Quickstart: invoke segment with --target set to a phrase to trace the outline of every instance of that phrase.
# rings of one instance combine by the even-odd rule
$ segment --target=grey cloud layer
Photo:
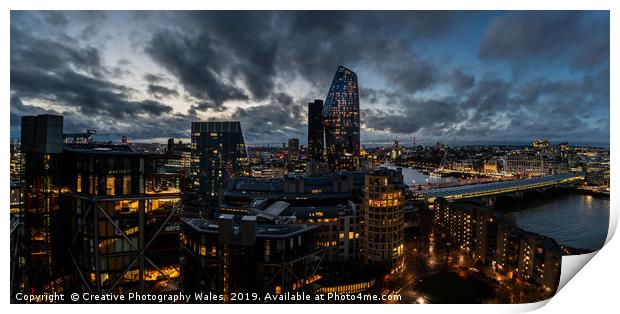
[[[189,121],[219,117],[241,120],[248,142],[281,142],[290,137],[305,138],[306,102],[324,98],[337,64],[349,66],[359,74],[364,140],[386,140],[398,135],[418,135],[429,139],[458,138],[464,141],[528,140],[532,137],[545,136],[556,139],[609,142],[609,20],[598,13],[566,12],[521,12],[502,14],[492,18],[481,38],[478,54],[480,62],[505,62],[540,68],[552,60],[572,73],[569,78],[545,77],[509,78],[473,72],[468,65],[448,64],[415,48],[417,42],[449,37],[455,27],[466,27],[478,13],[452,12],[262,12],[200,12],[136,13],[157,27],[148,30],[146,37],[132,44],[145,57],[155,62],[161,69],[143,69],[142,87],[117,85],[110,80],[133,61],[124,59],[103,63],[100,47],[85,39],[94,34],[93,25],[73,13],[36,13],[12,14],[11,31],[11,121],[15,127],[17,115],[42,112],[44,108],[23,104],[33,100],[44,100],[62,107],[72,127],[83,128],[93,124],[140,138],[189,137]],[[300,80],[309,84],[310,91],[294,91],[288,83]],[[168,103],[173,100],[189,102],[187,113],[180,112]],[[80,30],[72,38],[61,31],[68,28]],[[137,88],[143,88],[147,99],[136,99]],[[37,31],[43,25],[60,32]]]

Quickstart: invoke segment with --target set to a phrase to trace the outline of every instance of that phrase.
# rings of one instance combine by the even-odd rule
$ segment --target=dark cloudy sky
[[[439,140],[450,144],[524,142],[537,138],[568,142],[609,145],[609,12],[449,12],[309,12],[164,12],[109,12],[13,11],[11,15],[10,51],[11,67],[11,136],[19,136],[19,115],[61,112],[65,117],[65,133],[94,128],[100,133],[126,135],[135,140],[161,140],[169,137],[189,138],[190,121],[218,119],[240,120],[247,143],[279,143],[296,136],[306,143],[307,103],[315,99],[324,99],[337,66],[343,64],[358,73],[363,143],[392,141],[395,137],[409,144],[414,135],[418,142],[429,143]]]

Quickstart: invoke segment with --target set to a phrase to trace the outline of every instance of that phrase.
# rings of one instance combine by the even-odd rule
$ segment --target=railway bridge
[[[526,191],[539,191],[543,192],[550,188],[565,187],[570,187],[579,184],[585,180],[585,173],[566,173],[561,174],[525,179],[467,185],[425,190],[419,191],[414,191],[414,198],[419,199],[423,199],[430,204],[434,203],[435,199],[440,198],[451,200],[458,200],[480,198],[486,198],[493,201],[496,196],[505,195],[517,198],[521,198]]]

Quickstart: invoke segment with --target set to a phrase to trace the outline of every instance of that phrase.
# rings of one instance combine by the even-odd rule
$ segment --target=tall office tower
[[[23,116],[21,120],[21,147],[24,159],[24,205],[22,213],[24,230],[24,270],[25,278],[20,278],[20,292],[26,291],[36,294],[63,292],[61,263],[55,261],[67,254],[60,254],[61,248],[56,245],[60,242],[60,227],[64,220],[60,216],[60,202],[61,186],[58,165],[63,143],[63,117],[52,115],[40,115],[38,116]]]
[[[288,148],[289,158],[293,160],[295,160],[298,158],[299,152],[299,139],[295,138],[293,138],[288,140]]]
[[[323,110],[327,162],[332,171],[345,170],[357,170],[359,164],[360,142],[360,125],[358,88],[357,75],[352,71],[342,66],[339,66],[334,77],[327,96]]]
[[[247,163],[247,154],[242,132],[240,122],[236,121],[216,122],[211,121],[207,122],[191,122],[192,158],[190,180],[193,188],[197,189],[203,194],[217,199],[220,188],[227,178],[241,174],[243,170],[243,166]]]
[[[323,100],[316,100],[308,104],[308,159],[312,160],[319,161],[323,159],[324,146],[324,131],[322,114],[323,108]]]
[[[365,178],[364,217],[364,259],[367,264],[387,273],[396,274],[404,271],[404,209],[405,187],[401,170],[389,170],[385,168],[368,173]]]

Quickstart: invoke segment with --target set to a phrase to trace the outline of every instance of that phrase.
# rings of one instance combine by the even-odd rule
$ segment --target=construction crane
[[[442,149],[444,153],[442,159],[438,168],[440,170],[442,170],[444,167],[447,160],[448,152],[448,148],[446,147]]]

